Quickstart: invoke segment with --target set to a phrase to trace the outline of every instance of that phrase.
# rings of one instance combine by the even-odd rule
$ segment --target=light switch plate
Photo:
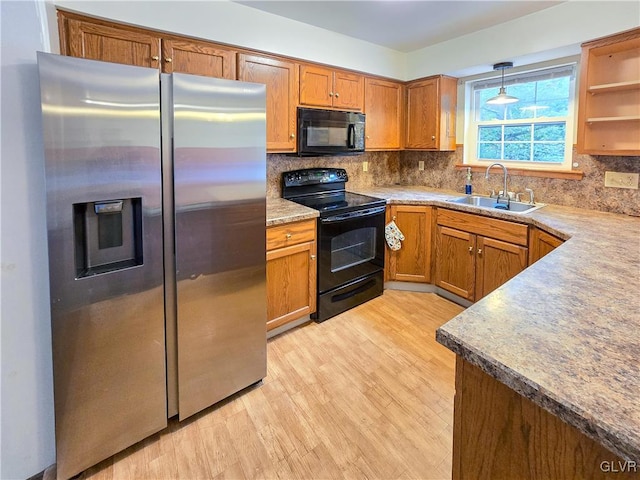
[[[640,175],[637,173],[626,173],[605,171],[605,187],[610,187],[632,189],[638,189]]]
[[[419,166],[419,171],[424,171],[425,166],[425,162],[422,160],[420,160],[419,163],[418,168]]]
[[[368,161],[364,161],[363,160],[362,165],[363,172],[368,172]]]

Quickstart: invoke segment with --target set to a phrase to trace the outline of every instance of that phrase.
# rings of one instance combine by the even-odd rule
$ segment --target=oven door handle
[[[350,220],[358,218],[368,217],[380,214],[385,212],[387,206],[381,206],[357,211],[319,219],[324,224],[335,223]]]

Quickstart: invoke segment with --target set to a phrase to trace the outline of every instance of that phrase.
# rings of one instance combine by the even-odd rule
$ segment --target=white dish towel
[[[385,238],[388,245],[390,249],[395,251],[401,249],[401,243],[405,238],[400,230],[393,220],[385,226]]]

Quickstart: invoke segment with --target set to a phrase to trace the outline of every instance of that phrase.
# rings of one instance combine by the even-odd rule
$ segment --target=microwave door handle
[[[355,148],[355,124],[350,124],[348,125],[347,138],[347,147],[350,148]]]

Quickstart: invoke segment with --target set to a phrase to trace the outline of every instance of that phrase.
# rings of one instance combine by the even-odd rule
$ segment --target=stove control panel
[[[284,187],[292,187],[310,185],[315,185],[333,183],[343,183],[348,181],[348,176],[346,170],[341,168],[311,168],[285,172],[282,175]]]

